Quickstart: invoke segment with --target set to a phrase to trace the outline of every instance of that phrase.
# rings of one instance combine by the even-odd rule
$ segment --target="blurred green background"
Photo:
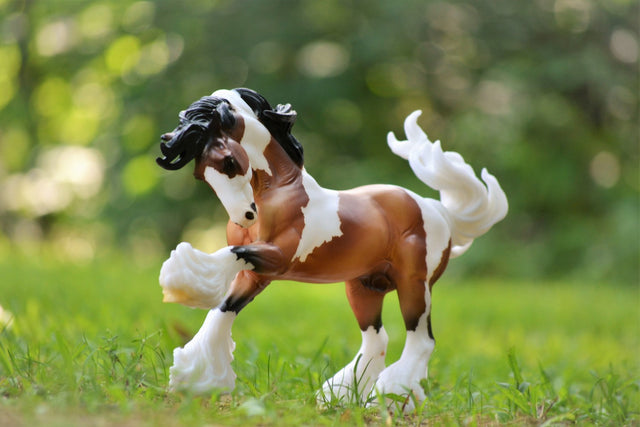
[[[222,245],[221,234],[226,215],[209,188],[193,179],[191,166],[175,173],[155,166],[160,134],[175,128],[179,111],[196,99],[219,88],[245,86],[258,90],[273,104],[291,102],[300,115],[293,131],[305,147],[307,169],[323,186],[339,189],[379,182],[402,185],[426,196],[438,196],[415,178],[406,162],[392,154],[386,146],[386,133],[391,130],[403,139],[403,118],[416,108],[424,110],[419,122],[432,140],[441,139],[445,149],[459,151],[477,171],[486,166],[500,181],[511,203],[508,218],[479,240],[461,260],[452,263],[448,274],[459,277],[498,275],[506,279],[565,279],[638,284],[639,270],[638,3],[630,0],[365,1],[361,0],[254,1],[208,0],[156,1],[0,0],[0,254],[18,251],[39,256],[44,254],[74,263],[84,263],[118,250],[139,266],[157,263],[181,240],[190,240],[202,249],[213,250]]]

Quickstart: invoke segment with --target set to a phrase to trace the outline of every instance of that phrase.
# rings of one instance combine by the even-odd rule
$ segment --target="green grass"
[[[634,425],[640,423],[639,289],[596,283],[509,283],[497,281],[450,283],[446,276],[436,286],[433,299],[433,322],[437,343],[426,388],[428,398],[416,414],[407,416],[348,404],[322,409],[316,408],[314,393],[323,381],[352,359],[360,344],[360,335],[340,286],[275,283],[241,313],[234,326],[236,389],[231,395],[193,396],[165,392],[173,348],[183,344],[201,326],[205,312],[162,303],[157,277],[161,260],[141,267],[114,256],[83,265],[64,264],[48,257],[4,254],[0,262],[0,306],[14,314],[12,325],[0,326],[0,425],[248,425],[485,424],[503,423],[522,424]],[[391,338],[387,364],[399,357],[405,337],[395,295],[389,295],[385,307],[385,326]]]

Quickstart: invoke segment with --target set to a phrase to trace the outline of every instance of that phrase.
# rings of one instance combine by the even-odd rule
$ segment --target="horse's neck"
[[[255,192],[259,194],[269,191],[273,191],[286,186],[297,185],[301,182],[302,173],[302,169],[294,163],[285,151],[277,143],[273,142],[265,148],[263,153],[268,169],[258,169],[253,171],[254,178],[252,182],[252,186]]]

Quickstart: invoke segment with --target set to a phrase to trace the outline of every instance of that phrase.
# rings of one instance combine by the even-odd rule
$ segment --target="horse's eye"
[[[233,156],[228,155],[224,157],[223,162],[223,173],[229,176],[234,175],[238,170],[238,166],[239,166],[236,160]]]

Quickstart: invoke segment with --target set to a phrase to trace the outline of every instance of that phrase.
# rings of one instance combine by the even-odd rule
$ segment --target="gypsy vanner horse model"
[[[427,365],[435,343],[431,327],[431,287],[444,271],[449,259],[465,252],[474,240],[507,215],[507,199],[496,179],[483,169],[483,184],[458,153],[442,151],[439,141],[432,143],[417,124],[419,110],[408,116],[404,124],[408,141],[398,141],[391,132],[387,142],[394,153],[408,160],[415,174],[427,185],[440,191],[441,201],[424,198],[408,190],[393,185],[369,185],[345,191],[323,189],[304,169],[302,147],[290,131],[297,115],[288,104],[273,108],[262,96],[252,90],[242,88],[218,91],[197,101],[179,114],[180,124],[174,131],[162,136],[160,166],[170,170],[179,169],[195,158],[195,178],[206,181],[219,197],[230,217],[226,235],[229,245],[209,255],[181,242],[163,265],[159,276],[165,300],[210,310],[201,329],[185,347],[174,349],[174,364],[170,370],[170,389],[205,393],[213,389],[233,390],[236,376],[231,367],[233,344],[231,326],[238,313],[273,280],[282,279],[315,283],[345,282],[347,297],[362,332],[362,346],[353,361],[325,382],[318,394],[319,402],[360,396],[367,400],[375,392],[408,396],[405,411],[426,398],[419,381],[427,377]],[[380,318],[385,294],[396,289],[407,333],[405,347],[399,360],[385,368],[385,357],[388,338]]]

